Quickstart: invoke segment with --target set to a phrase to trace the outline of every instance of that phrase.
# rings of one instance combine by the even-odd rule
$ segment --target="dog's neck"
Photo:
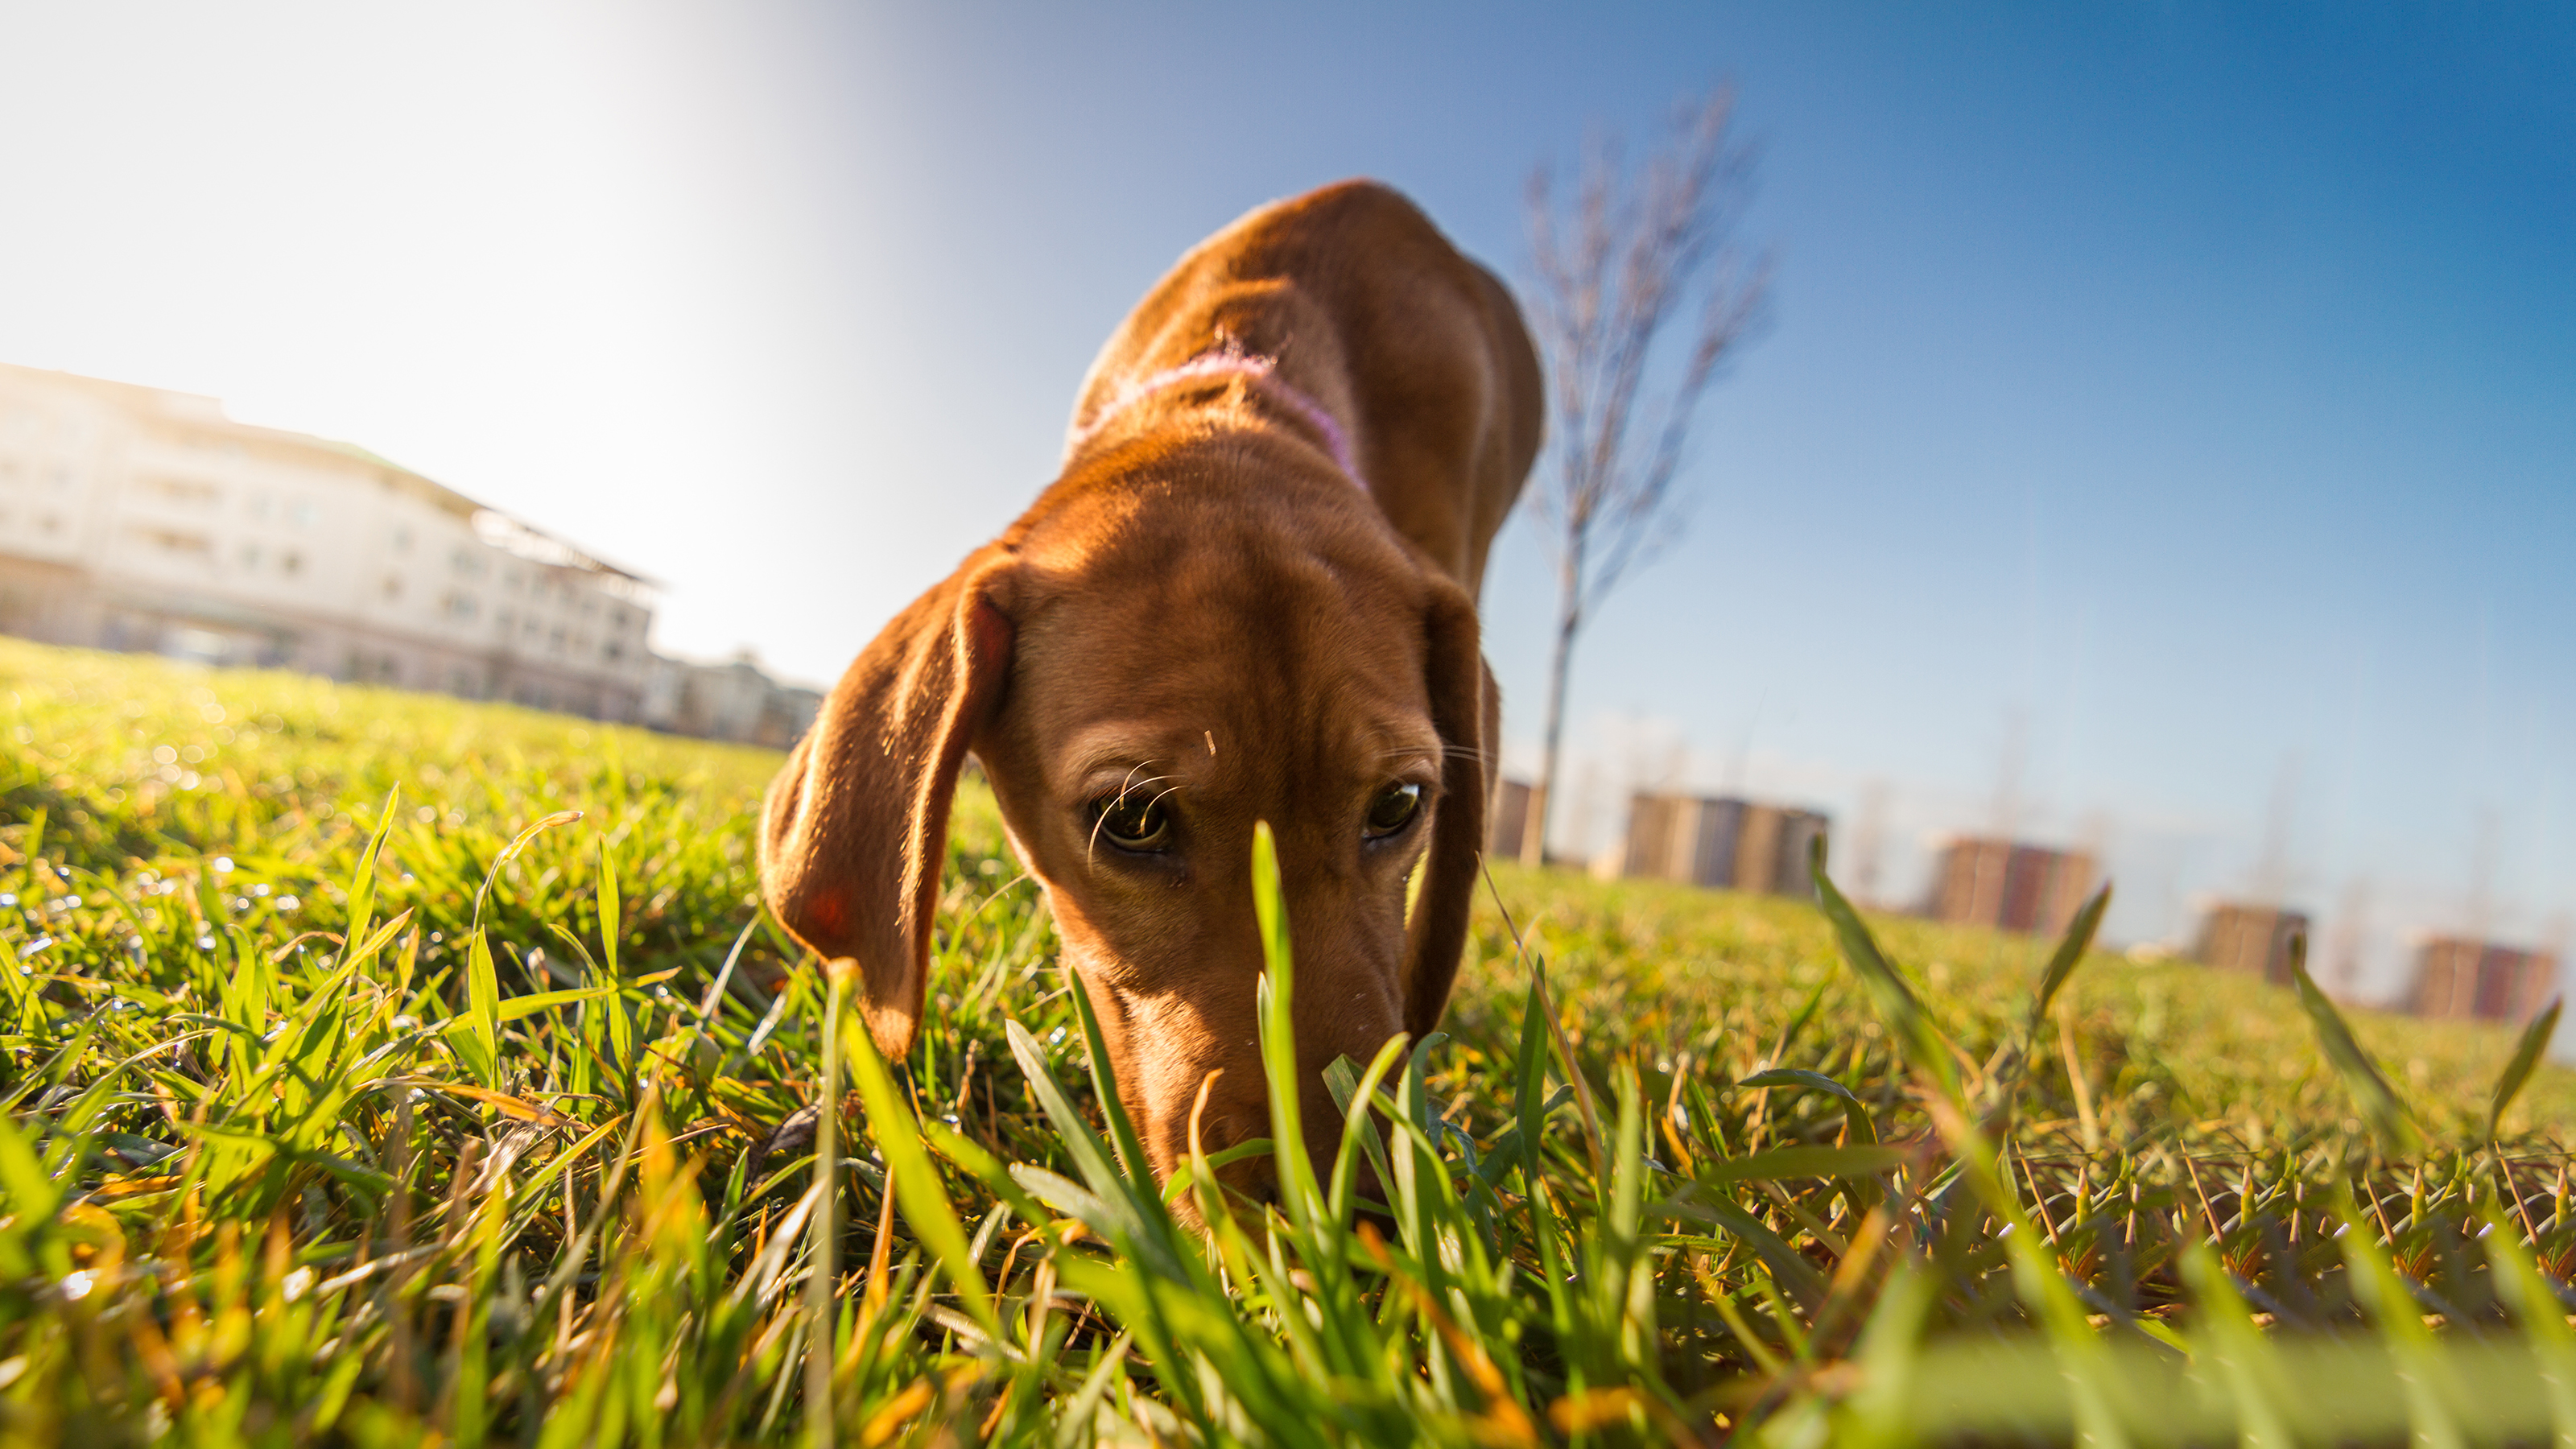
[[[1076,452],[1106,430],[1119,416],[1153,393],[1193,383],[1240,378],[1272,398],[1318,434],[1336,468],[1365,491],[1368,484],[1359,469],[1347,432],[1329,410],[1278,374],[1276,357],[1246,351],[1231,338],[1222,347],[1202,352],[1177,365],[1121,385],[1091,419],[1074,432],[1068,452]]]

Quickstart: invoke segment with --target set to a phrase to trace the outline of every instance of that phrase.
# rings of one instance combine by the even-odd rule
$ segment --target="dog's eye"
[[[1097,832],[1120,849],[1143,852],[1160,849],[1167,841],[1170,833],[1170,819],[1157,797],[1130,791],[1102,799],[1094,805]]]
[[[1394,835],[1410,824],[1419,811],[1422,792],[1421,785],[1408,783],[1391,786],[1373,801],[1366,815],[1366,835],[1370,838],[1382,838]]]

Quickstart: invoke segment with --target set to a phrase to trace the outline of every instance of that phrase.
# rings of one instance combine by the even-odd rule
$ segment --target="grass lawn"
[[[1005,853],[989,795],[961,789],[931,1002],[911,1061],[881,1064],[757,910],[751,828],[776,757],[490,705],[0,642],[0,1024],[0,1441],[31,1444],[1391,1443],[2145,1441],[2576,1442],[2566,1141],[2576,1134],[2576,1073],[2539,1065],[2488,1136],[2491,1095],[2518,1046],[2510,1032],[2332,1010],[2240,977],[2087,956],[2044,1012],[2032,1005],[2056,944],[1887,918],[1833,922],[1813,904],[1497,868],[1451,1011],[1445,1045],[1354,1065],[1337,1085],[1396,1200],[1354,1219],[1346,1164],[1314,1163],[1266,1210],[1178,1178],[1215,1231],[1181,1229],[1104,1104],[1042,903]],[[1267,1052],[1280,1064],[1293,963],[1275,960]]]

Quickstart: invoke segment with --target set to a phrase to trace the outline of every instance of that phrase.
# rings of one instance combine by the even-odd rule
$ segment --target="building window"
[[[477,614],[477,602],[471,595],[458,591],[449,593],[446,603],[446,611],[453,618],[460,621],[471,621]]]
[[[161,528],[138,528],[133,531],[137,536],[160,552],[180,557],[211,560],[213,552],[213,540],[205,534]],[[60,521],[50,516],[46,520],[47,532],[53,532]]]
[[[411,545],[411,534],[408,526],[397,524],[391,533],[391,550],[397,554],[406,553]]]
[[[298,500],[289,507],[287,514],[288,521],[297,528],[308,528],[318,521],[319,513],[315,505],[308,500]]]
[[[303,564],[301,553],[290,549],[282,555],[280,563],[281,572],[290,578],[300,574]]]
[[[217,485],[204,481],[167,478],[155,478],[144,483],[144,491],[163,501],[184,506],[212,506],[218,502],[220,490]]]
[[[257,542],[244,542],[239,549],[239,566],[246,571],[257,571],[262,561],[262,548]]]
[[[266,521],[271,510],[271,498],[264,493],[251,497],[248,506],[248,514],[255,521]]]
[[[602,653],[604,658],[612,663],[622,659],[623,649],[621,642],[612,639],[603,646]]]
[[[381,590],[383,598],[388,601],[398,600],[401,595],[404,581],[397,575],[388,574],[382,579]]]

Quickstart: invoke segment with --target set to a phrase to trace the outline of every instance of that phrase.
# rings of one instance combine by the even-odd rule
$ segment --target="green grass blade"
[[[1798,1087],[1825,1092],[1846,1101],[1857,1102],[1859,1098],[1849,1087],[1834,1078],[1810,1070],[1790,1068],[1772,1068],[1739,1079],[1734,1085],[1743,1088]]]
[[[2374,1224],[2346,1194],[2338,1209],[2346,1225],[2340,1239],[2354,1300],[2363,1308],[2395,1365],[2402,1382],[2415,1443],[2429,1449],[2464,1449],[2467,1441],[2461,1430],[2461,1413],[2470,1406],[2458,1383],[2446,1370],[2439,1342],[2423,1320],[2421,1306],[2379,1242]]]
[[[1822,1091],[1841,1101],[1852,1145],[1874,1145],[1879,1139],[1866,1103],[1843,1083],[1817,1072],[1790,1068],[1774,1068],[1740,1079],[1735,1085],[1741,1088],[1766,1088],[1789,1087]]]
[[[1334,1222],[1346,1221],[1353,1209],[1356,1186],[1356,1165],[1364,1144],[1375,1144],[1378,1139],[1369,1115],[1379,1084],[1403,1056],[1408,1039],[1400,1032],[1384,1043],[1366,1070],[1351,1081],[1348,1091],[1335,1091],[1345,1108],[1345,1128],[1332,1174],[1327,1207]],[[1347,1057],[1335,1062],[1342,1076],[1348,1074]],[[1370,1152],[1378,1165],[1386,1162],[1382,1152]]]
[[[970,1315],[995,1343],[1006,1341],[990,1291],[933,1162],[924,1149],[909,1106],[896,1089],[867,1031],[846,1018],[841,1024],[841,1040],[847,1062],[866,1106],[870,1130],[878,1143],[905,1219],[943,1268]]]
[[[1025,1223],[1041,1223],[1047,1218],[1041,1204],[1013,1178],[1009,1166],[987,1149],[939,1121],[921,1121],[919,1127],[925,1146],[950,1160],[988,1188]]]
[[[1161,1213],[1159,1201],[1150,1209],[1139,1203],[1139,1185],[1118,1169],[1110,1150],[1051,1073],[1044,1049],[1018,1021],[1005,1021],[1007,1042],[1039,1107],[1056,1132],[1089,1194],[1108,1219],[1091,1225],[1112,1243],[1143,1258],[1159,1271],[1176,1275],[1181,1271],[1168,1252],[1167,1238],[1151,1230],[1149,1213]],[[1031,1184],[1030,1175],[1015,1167],[1013,1177],[1043,1198],[1048,1195]]]
[[[560,1006],[583,1003],[615,995],[615,989],[608,987],[572,988],[514,996],[497,1000],[495,1011],[497,1021],[504,1024]]]
[[[2080,964],[2091,947],[2112,895],[2112,887],[2106,882],[2079,908],[2062,937],[2044,971],[2031,1013],[2034,1033],[2058,994]]]
[[[469,1025],[467,1033],[453,1042],[469,1069],[485,1087],[498,1087],[499,1031],[500,1022],[497,977],[485,927],[476,927],[469,938],[468,987],[468,1009],[463,1018]]]
[[[1876,1006],[1915,1068],[1927,1075],[1944,1094],[1955,1098],[1958,1094],[1957,1067],[1916,993],[1885,955],[1855,909],[1832,882],[1826,870],[1824,840],[1820,834],[1810,846],[1810,866],[1818,904],[1833,929],[1843,955],[1862,980]]]
[[[1081,1449],[1092,1442],[1092,1433],[1098,1413],[1110,1389],[1110,1376],[1119,1369],[1134,1341],[1132,1333],[1121,1333],[1098,1359],[1086,1376],[1061,1415],[1053,1442],[1055,1449]]]
[[[619,939],[622,933],[620,894],[613,853],[604,835],[598,845],[599,871],[597,901],[600,915],[603,952],[596,983],[612,992],[601,1001],[611,1056],[620,1083],[631,1096],[635,1091],[635,1023],[618,989],[622,985],[618,967]]]
[[[459,1342],[450,1416],[458,1449],[477,1449],[487,1441],[490,1329],[503,1228],[509,1213],[509,1191],[506,1176],[486,1195],[471,1232],[473,1252],[472,1266],[466,1287],[471,1310]]]
[[[803,1309],[806,1340],[804,1413],[808,1442],[816,1449],[832,1449],[836,1418],[833,1365],[837,1354],[835,1305],[840,1292],[838,1211],[842,1180],[838,1134],[848,1031],[847,974],[828,970],[821,1072],[815,1091],[816,1111],[813,1209],[808,1222],[811,1244]]]
[[[618,963],[619,942],[622,934],[621,898],[614,853],[604,833],[598,840],[598,882],[597,901],[600,918],[602,942],[602,959],[608,976],[613,980],[619,976]]]
[[[1845,1146],[1805,1146],[1780,1148],[1708,1164],[1696,1176],[1706,1183],[1780,1181],[1804,1178],[1864,1178],[1904,1165],[1916,1155],[1911,1148],[1873,1144]]]
[[[2526,1085],[2554,1036],[2563,1009],[2563,997],[2554,999],[2523,1031],[2514,1053],[2497,1080],[2491,1094],[2484,1134],[2489,1141],[2495,1140],[2502,1116]]]
[[[1545,1071],[1551,1048],[1544,1016],[1545,997],[1535,981],[1544,964],[1532,960],[1533,981],[1526,1000],[1515,1061],[1517,1079],[1515,1113],[1518,1130],[1517,1145],[1522,1158],[1521,1167],[1525,1180],[1535,1184],[1542,1170],[1541,1146],[1546,1102]]]
[[[348,903],[347,921],[343,935],[344,954],[355,949],[365,937],[371,924],[380,853],[399,807],[400,789],[398,783],[390,790],[380,811],[378,823],[352,871],[347,893]]]
[[[475,895],[473,920],[479,923],[487,899],[501,869],[529,849],[545,831],[578,821],[584,816],[580,810],[561,810],[547,814],[521,830],[502,851],[497,854],[486,871]]]
[[[1256,992],[1260,1050],[1265,1072],[1278,1191],[1302,1237],[1320,1244],[1326,1231],[1325,1207],[1304,1143],[1293,1025],[1293,960],[1279,874],[1274,835],[1267,821],[1255,824],[1251,861],[1254,901],[1266,969]]]
[[[2273,1344],[2252,1322],[2251,1312],[2208,1242],[2195,1240],[2182,1253],[2181,1272],[2195,1307],[2192,1337],[2195,1355],[2216,1363],[2235,1412],[2241,1449],[2296,1449],[2299,1442],[2285,1414],[2298,1406],[2297,1386],[2288,1380]]]
[[[16,1224],[20,1227],[50,1219],[61,1201],[61,1192],[52,1176],[46,1172],[28,1139],[6,1113],[0,1113],[0,1192],[6,1192]]]
[[[2291,937],[2290,956],[2293,980],[2299,1003],[2310,1020],[2323,1052],[2345,1081],[2383,1153],[2395,1158],[2411,1155],[2422,1143],[2410,1113],[2353,1035],[2343,1016],[2313,981],[2306,968],[2306,945],[2304,932]]]
[[[1784,1055],[1793,1050],[1821,1008],[1832,984],[1829,980],[1819,980],[1779,1035],[1775,1055]]]
[[[2546,1388],[2556,1445],[2576,1447],[2576,1330],[2567,1322],[2567,1307],[2521,1242],[2519,1227],[2491,1206],[2484,1241],[2498,1299],[2510,1311],[2539,1367]]]
[[[1081,1030],[1094,1090],[1122,1169],[1130,1181],[1142,1181],[1150,1174],[1150,1161],[1121,1098],[1112,1063],[1086,985],[1077,974],[1068,973],[1069,998]]]
[[[1863,1328],[1852,1359],[1861,1371],[1859,1389],[1838,1407],[1832,1443],[1852,1449],[1892,1449],[1917,1442],[1919,1414],[1914,1403],[1923,1355],[1922,1335],[1940,1293],[1939,1281],[1918,1261],[1902,1258],[1892,1269]]]
[[[1809,1305],[1823,1303],[1828,1285],[1812,1264],[1776,1232],[1733,1202],[1686,1187],[1681,1193],[1649,1206],[1652,1215],[1709,1223],[1744,1241],[1776,1280]]]
[[[255,949],[248,934],[236,928],[226,933],[234,968],[223,984],[223,1014],[243,1028],[245,1034],[230,1041],[226,1049],[238,1075],[246,1077],[260,1067],[261,1041],[268,1029],[272,986],[275,970],[264,952]]]
[[[1006,1040],[1037,1102],[1074,1160],[1074,1165],[1091,1191],[1106,1196],[1123,1196],[1125,1181],[1108,1148],[1051,1073],[1045,1051],[1032,1034],[1015,1019],[1005,1023]]]

